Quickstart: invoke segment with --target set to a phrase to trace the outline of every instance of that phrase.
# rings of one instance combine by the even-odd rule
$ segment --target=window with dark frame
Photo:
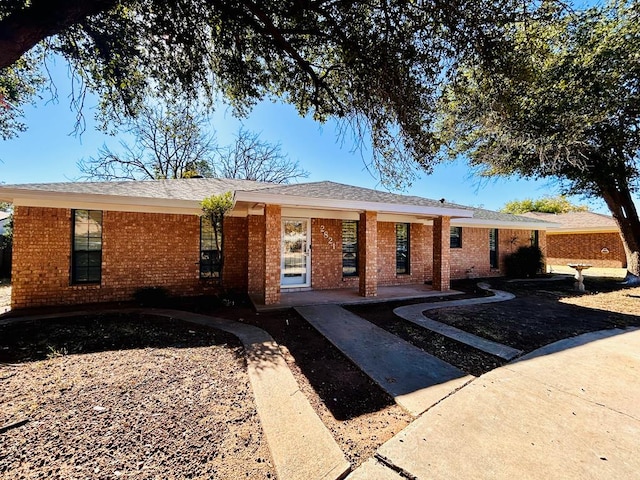
[[[207,279],[216,278],[220,278],[221,274],[221,253],[220,248],[222,231],[216,230],[212,224],[211,219],[207,216],[200,217],[200,278]]]
[[[396,274],[400,275],[405,274],[409,274],[410,257],[409,246],[409,224],[405,223],[395,223],[396,235]]]
[[[344,220],[342,223],[342,271],[343,277],[349,277],[358,276],[358,245],[357,241],[358,233],[358,222],[354,220]]]
[[[77,209],[72,211],[73,226],[72,237],[71,284],[99,284],[101,280],[102,248],[102,211]]]
[[[539,247],[539,231],[537,230],[532,230],[530,236],[530,238],[531,246],[535,247]]]
[[[489,229],[489,238],[490,260],[490,268],[497,269],[499,268],[498,245],[498,229]]]
[[[462,248],[462,227],[458,226],[450,226],[450,248]]]

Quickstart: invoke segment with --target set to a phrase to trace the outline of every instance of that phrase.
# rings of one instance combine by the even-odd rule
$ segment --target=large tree
[[[503,25],[515,20],[525,3],[512,0],[463,0],[424,2],[325,0],[300,1],[280,0],[7,0],[0,3],[0,75],[4,75],[39,44],[45,55],[60,54],[68,60],[76,79],[86,88],[101,95],[103,119],[135,114],[147,93],[196,98],[202,94],[211,101],[219,91],[241,115],[262,98],[276,98],[293,104],[302,115],[310,114],[319,121],[335,116],[361,134],[371,134],[375,164],[393,185],[419,161],[428,169],[426,160],[433,155],[434,143],[430,127],[439,87],[461,55],[471,51],[490,62],[510,48],[501,42]],[[25,100],[13,97],[11,92],[0,92],[3,101],[17,106]],[[77,98],[84,98],[82,87]]]
[[[505,57],[502,72],[488,71],[479,64],[469,62],[447,91],[441,103],[440,135],[450,155],[466,154],[483,175],[515,175],[527,177],[557,179],[563,192],[598,197],[605,201],[619,227],[626,252],[629,272],[637,277],[640,273],[640,223],[632,195],[638,189],[640,147],[640,4],[637,0],[616,2],[578,12],[565,13],[542,4],[556,20],[550,23],[531,22],[514,24],[509,34],[513,41],[513,51]]]
[[[500,209],[501,212],[515,214],[521,214],[531,212],[561,214],[571,212],[584,212],[589,210],[588,206],[584,205],[579,205],[571,203],[564,195],[559,195],[555,196],[547,196],[536,199],[527,198],[523,200],[515,200],[506,202],[504,206]]]
[[[121,140],[119,149],[112,149],[105,145],[101,148],[96,156],[81,160],[78,164],[83,179],[98,180],[111,180],[172,179],[199,176],[208,177],[237,178],[278,183],[286,183],[309,175],[296,161],[291,160],[281,150],[280,143],[273,144],[261,139],[259,135],[240,128],[232,144],[225,146],[217,145],[207,116],[200,108],[183,103],[172,103],[165,105],[155,103],[143,107],[135,118],[128,122],[124,130],[132,137],[131,141]]]

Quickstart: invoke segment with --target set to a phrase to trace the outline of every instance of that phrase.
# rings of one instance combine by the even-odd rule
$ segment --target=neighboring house
[[[283,291],[349,288],[364,296],[376,296],[378,286],[431,283],[435,290],[448,290],[452,278],[499,275],[504,256],[534,238],[544,250],[546,223],[539,220],[472,208],[414,196],[405,196],[330,182],[280,185],[241,180],[190,179],[124,182],[27,184],[0,186],[0,199],[14,203],[13,271],[12,308],[48,305],[130,300],[137,288],[160,285],[176,295],[193,295],[228,290],[247,292],[258,302],[277,304]],[[217,251],[209,221],[199,215],[202,198],[229,191],[233,192],[233,207],[224,221],[222,253]]]
[[[590,212],[572,212],[561,214],[530,212],[524,216],[530,218],[557,224],[557,226],[547,229],[547,257],[546,262],[548,266],[560,265],[565,266],[569,263],[587,263],[596,267],[617,268],[626,268],[626,257],[618,226],[611,216]]]

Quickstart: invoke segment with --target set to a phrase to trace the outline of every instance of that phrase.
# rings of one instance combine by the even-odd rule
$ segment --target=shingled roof
[[[236,190],[253,190],[271,186],[275,184],[247,180],[208,178],[191,178],[187,179],[146,180],[138,181],[81,182],[42,183],[9,185],[0,185],[0,198],[4,199],[2,192],[8,190],[30,192],[44,192],[78,194],[131,197],[200,201],[206,197]]]
[[[535,212],[527,212],[521,216],[559,224],[556,228],[551,229],[548,233],[570,233],[607,231],[618,231],[617,225],[614,219],[610,216],[593,212],[586,211],[582,212],[571,212],[559,214]]]
[[[128,204],[145,205],[171,205],[176,208],[190,208],[196,211],[199,207],[199,202],[206,197],[231,191],[240,199],[244,198],[259,202],[263,198],[285,205],[297,205],[303,198],[309,208],[320,208],[332,203],[334,208],[348,207],[352,208],[386,206],[388,212],[401,212],[406,205],[406,211],[416,214],[458,216],[458,223],[464,218],[464,225],[501,225],[519,228],[545,228],[544,220],[496,212],[412,195],[403,195],[328,181],[313,182],[285,185],[245,180],[210,178],[100,182],[76,182],[0,185],[0,200],[11,201],[41,196],[41,202],[33,204],[43,206],[44,198],[64,199],[67,208],[76,200],[104,202],[121,209]]]

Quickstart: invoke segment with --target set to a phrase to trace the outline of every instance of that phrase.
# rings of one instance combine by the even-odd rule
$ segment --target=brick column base
[[[450,217],[439,217],[434,219],[433,232],[433,289],[440,291],[445,291],[450,289]]]
[[[360,214],[360,218],[358,236],[358,257],[359,279],[359,294],[364,297],[372,297],[377,296],[377,213],[368,211]]]

